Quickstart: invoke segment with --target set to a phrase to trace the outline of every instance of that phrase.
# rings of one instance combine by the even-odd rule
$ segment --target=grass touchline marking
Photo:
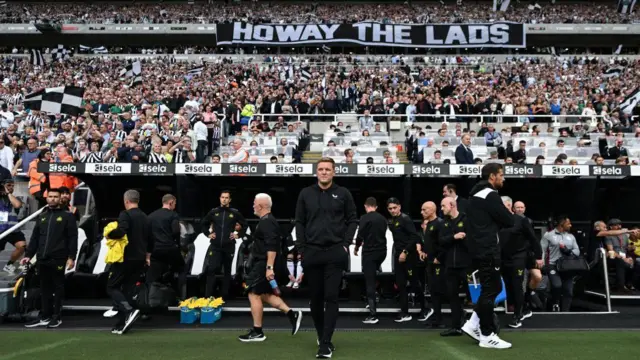
[[[71,338],[68,339],[52,343],[36,347],[26,349],[18,351],[3,355],[0,355],[0,360],[6,360],[13,359],[20,356],[26,355],[33,354],[49,350],[62,346],[67,345],[73,342],[79,341],[79,338]]]

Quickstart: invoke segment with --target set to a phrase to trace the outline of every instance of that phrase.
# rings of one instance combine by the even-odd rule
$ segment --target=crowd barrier
[[[211,164],[201,163],[179,164],[103,163],[39,163],[38,172],[120,176],[133,175],[157,175],[162,176],[185,175],[207,176],[244,175],[254,175],[285,176],[290,175],[313,176],[315,172],[315,164],[249,164],[245,163],[235,164]],[[484,165],[444,164],[336,164],[336,175],[385,176],[412,176],[443,177],[480,176]],[[527,178],[586,177],[593,176],[616,177],[640,177],[640,166],[620,166],[616,165],[606,166],[584,165],[516,165],[504,164],[504,177]]]

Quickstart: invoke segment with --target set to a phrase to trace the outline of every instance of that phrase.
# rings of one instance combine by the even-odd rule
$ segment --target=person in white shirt
[[[10,147],[5,145],[4,134],[0,134],[0,165],[7,169],[13,169],[14,164],[13,159],[14,159],[14,155],[13,151]]]
[[[201,116],[198,116],[193,128],[195,135],[197,143],[196,154],[196,163],[204,163],[206,155],[206,152],[208,144],[208,129],[206,125],[205,125]]]
[[[7,111],[7,105],[3,103],[1,109],[0,114],[0,129],[7,129],[14,121],[14,115],[11,111]]]
[[[184,106],[185,108],[189,106],[196,112],[198,112],[200,104],[196,99],[196,97],[192,95],[190,95],[189,98],[189,100],[185,102]]]
[[[234,139],[232,142],[233,155],[229,156],[228,161],[230,163],[244,163],[248,162],[249,158],[249,155],[247,151],[242,148],[242,140],[238,139]]]

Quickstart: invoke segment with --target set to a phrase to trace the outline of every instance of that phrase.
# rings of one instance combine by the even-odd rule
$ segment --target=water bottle
[[[273,294],[277,296],[281,296],[281,292],[275,279],[269,281],[269,285],[270,284],[272,288]]]

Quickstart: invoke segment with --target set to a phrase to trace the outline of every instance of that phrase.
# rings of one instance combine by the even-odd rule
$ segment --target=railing
[[[0,240],[1,240],[18,229],[20,228],[33,219],[43,212],[48,206],[49,205],[45,205],[45,206],[41,208],[18,223],[7,230],[1,234],[0,235]]]
[[[590,290],[586,290],[585,293],[599,297],[605,299],[608,312],[612,312],[611,299],[609,279],[608,274],[607,257],[607,253],[604,248],[598,248],[597,253],[601,258],[602,266],[603,270],[604,282],[605,289],[603,294],[599,292]]]

